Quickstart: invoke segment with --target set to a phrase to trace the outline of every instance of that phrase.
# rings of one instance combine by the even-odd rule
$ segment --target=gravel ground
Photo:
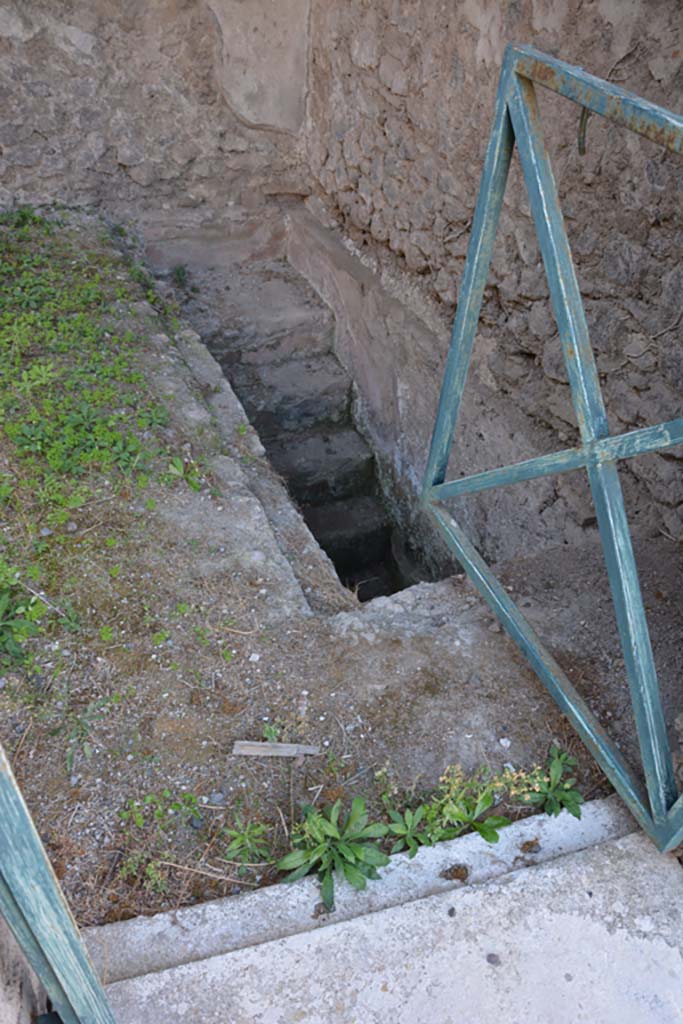
[[[69,238],[90,265],[103,260],[120,288],[105,312],[112,330],[127,331],[146,396],[164,405],[169,417],[150,431],[155,453],[141,483],[138,473],[111,471],[93,475],[91,497],[49,528],[28,499],[2,505],[5,555],[47,605],[38,634],[25,641],[29,662],[5,664],[0,685],[0,736],[78,921],[92,925],[228,894],[275,880],[272,862],[288,848],[288,834],[306,802],[324,803],[363,795],[377,814],[388,785],[408,799],[432,790],[448,765],[528,768],[543,761],[553,739],[579,756],[579,782],[586,797],[605,793],[607,785],[533,675],[463,578],[416,586],[362,606],[341,586],[284,494],[234,396],[205,351],[126,254],[124,233],[84,214],[64,214],[55,236]],[[321,755],[294,760],[235,757],[231,753],[234,740],[265,738],[320,745]],[[19,485],[27,470],[5,434],[0,435],[2,470]],[[227,851],[232,837],[249,834],[259,865],[246,867]],[[77,609],[77,621],[67,618],[66,606]]]

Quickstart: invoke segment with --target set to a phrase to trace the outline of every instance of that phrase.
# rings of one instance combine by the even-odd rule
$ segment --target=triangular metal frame
[[[617,468],[618,460],[683,444],[683,418],[611,437],[581,298],[548,154],[544,145],[534,83],[542,85],[674,151],[683,152],[683,118],[563,62],[527,47],[508,46],[499,82],[494,122],[486,156],[424,482],[422,501],[472,581],[526,657],[644,829],[663,851],[683,842],[683,797],[678,794],[647,624]],[[646,785],[646,792],[596,718],[451,515],[440,504],[444,499],[579,468],[587,471],[600,532],[625,663]],[[581,446],[445,483],[445,476],[474,341],[513,149],[516,142],[546,273],[581,438]]]

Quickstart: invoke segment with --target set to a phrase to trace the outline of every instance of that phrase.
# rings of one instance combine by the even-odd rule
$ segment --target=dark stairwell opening
[[[342,582],[363,601],[396,592],[423,577],[409,555],[409,545],[394,520],[383,496],[375,455],[353,421],[352,380],[334,353],[334,317],[307,283],[283,260],[269,260],[218,268],[192,269],[192,279],[200,285],[176,290],[182,293],[183,311],[195,325],[234,388],[261,439],[273,467],[284,478],[313,535],[331,559]]]

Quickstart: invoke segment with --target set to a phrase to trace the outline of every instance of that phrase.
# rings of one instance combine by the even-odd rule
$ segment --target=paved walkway
[[[109,985],[107,990],[119,1024],[138,1024],[154,1018],[169,1024],[362,1024],[596,1024],[679,1024],[683,1019],[683,871],[675,857],[660,855],[642,834],[633,833],[530,867],[526,867],[481,884],[464,886],[352,919]]]

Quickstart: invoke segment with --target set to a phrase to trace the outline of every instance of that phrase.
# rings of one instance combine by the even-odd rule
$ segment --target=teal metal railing
[[[526,47],[508,46],[499,82],[493,127],[486,156],[423,487],[422,502],[472,581],[526,657],[644,829],[662,850],[672,849],[683,840],[683,798],[678,793],[648,629],[617,468],[618,460],[683,444],[683,418],[611,437],[584,310],[548,155],[545,148],[535,90],[537,84],[569,98],[584,108],[614,121],[677,153],[683,151],[683,118],[567,64]],[[597,719],[443,504],[446,499],[579,468],[586,469],[597,516],[633,707],[645,781],[645,790]],[[455,480],[444,481],[466,379],[512,154],[516,143],[550,290],[581,439],[581,446]]]
[[[0,911],[41,982],[62,1024],[115,1024],[100,982],[89,960],[76,924],[66,903],[2,747],[0,745]]]
[[[683,418],[610,438],[585,317],[548,157],[543,142],[533,83],[540,84],[675,151],[683,150],[683,118],[530,48],[508,47],[499,85],[494,125],[485,161],[453,334],[425,477],[423,503],[474,583],[528,659],[634,814],[661,849],[671,849],[683,839],[683,799],[677,793],[649,637],[616,465],[617,460],[683,443]],[[588,473],[606,557],[640,743],[647,788],[646,793],[616,747],[443,504],[448,498],[583,467]],[[516,141],[549,283],[581,436],[582,446],[445,483],[444,478],[465,383],[509,167]],[[0,746],[0,911],[38,976],[63,1024],[116,1024],[5,755]]]

